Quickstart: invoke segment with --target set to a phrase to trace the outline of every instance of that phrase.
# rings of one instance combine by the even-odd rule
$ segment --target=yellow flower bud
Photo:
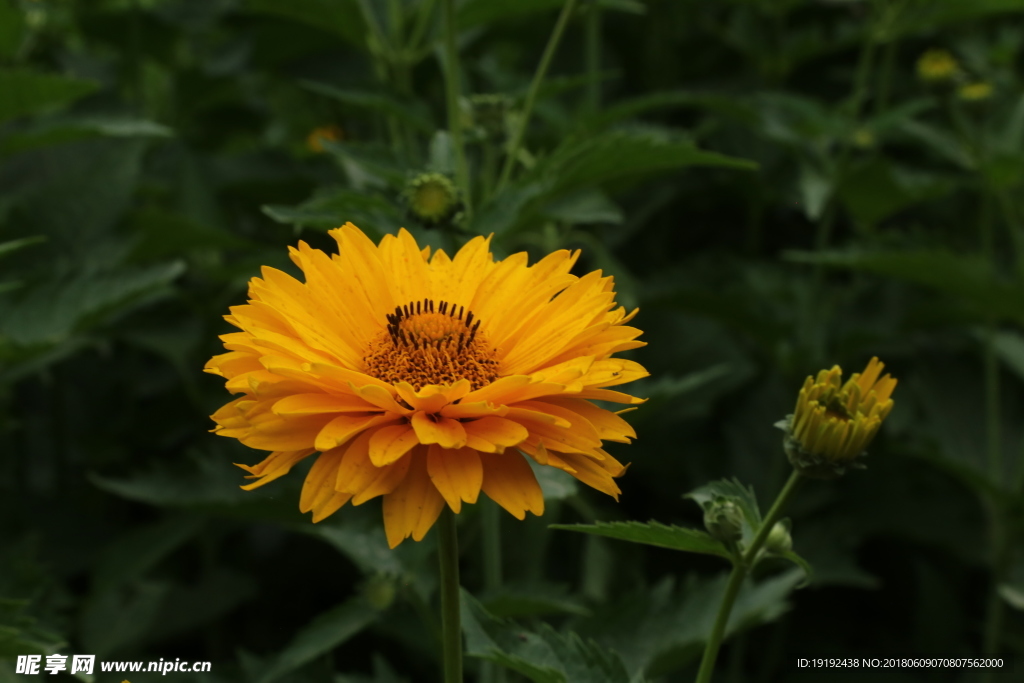
[[[803,475],[814,478],[831,479],[842,475],[848,467],[858,466],[857,460],[865,455],[865,450],[877,433],[881,424],[893,407],[891,395],[898,381],[888,374],[879,377],[884,365],[873,357],[863,373],[854,373],[845,383],[841,383],[842,369],[838,366],[819,372],[817,377],[808,377],[800,391],[794,413],[778,424],[787,433],[783,443],[790,461]]]
[[[959,66],[955,58],[947,50],[933,49],[924,53],[917,61],[917,72],[920,79],[927,82],[941,82],[951,80],[959,73]]]

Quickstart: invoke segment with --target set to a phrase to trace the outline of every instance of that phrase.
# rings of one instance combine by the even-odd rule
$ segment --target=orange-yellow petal
[[[381,467],[396,461],[401,458],[410,450],[420,442],[417,435],[411,426],[407,423],[379,428],[372,436],[369,443],[369,458],[374,466]]]
[[[315,448],[322,451],[341,446],[357,434],[371,427],[391,422],[397,421],[400,417],[390,414],[360,414],[356,415],[339,415],[322,427],[315,439]]]
[[[518,519],[523,520],[528,510],[538,516],[543,514],[544,508],[543,493],[531,468],[521,454],[510,450],[500,454],[482,453],[480,456],[484,471],[482,489],[486,495]]]
[[[428,474],[434,485],[454,512],[460,513],[462,501],[475,503],[479,494],[483,479],[483,471],[479,453],[472,448],[444,449],[436,445],[431,445],[428,450],[427,459]]]
[[[337,470],[342,457],[342,449],[335,449],[323,453],[319,456],[307,475],[300,497],[300,512],[313,512],[313,521],[318,522],[332,514],[352,497],[348,494],[343,494],[336,491],[333,485]]]
[[[467,435],[467,446],[485,452],[500,452],[505,448],[515,446],[525,440],[529,435],[527,428],[515,421],[498,417],[489,416],[477,420],[473,420],[462,423]]]
[[[411,535],[415,541],[421,540],[436,520],[444,504],[444,499],[430,479],[427,470],[425,449],[417,448],[411,456],[399,462],[410,462],[409,471],[401,484],[383,498],[383,513],[385,530],[389,545],[392,549]]]
[[[422,412],[418,412],[412,417],[411,424],[421,444],[438,444],[442,447],[451,449],[460,448],[466,445],[467,437],[466,431],[461,423],[455,420],[441,416],[433,416]]]

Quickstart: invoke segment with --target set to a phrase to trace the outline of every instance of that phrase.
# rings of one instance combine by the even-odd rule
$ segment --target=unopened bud
[[[742,537],[743,522],[744,518],[741,509],[733,501],[723,498],[718,498],[706,505],[704,517],[704,524],[709,533],[715,538],[726,543],[738,542]]]
[[[776,554],[783,554],[792,550],[792,539],[788,524],[780,520],[773,526],[765,542],[765,547],[768,552]]]

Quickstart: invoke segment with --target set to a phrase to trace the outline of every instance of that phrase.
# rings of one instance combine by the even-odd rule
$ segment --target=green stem
[[[498,505],[489,499],[481,500],[480,506],[482,527],[483,558],[484,564],[484,585],[486,590],[492,593],[500,589],[502,582],[502,556],[500,519]],[[504,669],[491,662],[483,662],[481,669],[481,680],[485,683],[505,683]]]
[[[458,547],[455,514],[445,505],[439,520],[438,550],[440,559],[440,581],[442,624],[442,646],[444,666],[444,683],[462,683],[462,650],[460,614]]]
[[[800,474],[794,470],[770,509],[753,540],[741,557],[735,559],[713,627],[704,651],[696,683],[710,683],[718,653],[724,636],[734,603],[745,578],[752,567],[771,530],[779,519],[783,510],[793,496],[802,479]]]
[[[445,60],[444,58],[444,70],[449,129],[457,161],[457,183],[461,190],[467,218],[472,217],[472,200],[468,168],[463,141],[462,118],[459,106],[459,78],[460,72],[457,47],[457,30],[454,0],[443,0]]]
[[[555,52],[578,0],[566,0],[537,68],[527,93],[520,119],[508,148],[506,158],[497,187],[497,192],[501,191],[510,179],[526,129],[527,129],[534,104],[541,85],[545,77]]]

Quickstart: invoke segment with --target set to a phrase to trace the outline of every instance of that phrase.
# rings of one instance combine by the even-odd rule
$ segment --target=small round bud
[[[770,553],[781,554],[791,551],[793,543],[788,524],[782,521],[775,524],[770,531],[765,543],[765,549]]]
[[[424,173],[413,179],[407,184],[404,194],[405,199],[409,206],[410,213],[426,225],[434,225],[445,221],[451,218],[459,208],[458,190],[448,177],[439,173]]]
[[[715,538],[726,543],[733,543],[741,540],[744,519],[741,509],[733,501],[723,498],[717,498],[706,506],[704,516],[704,524],[709,533]]]
[[[396,595],[396,588],[395,581],[392,577],[382,574],[378,574],[365,581],[362,585],[362,593],[370,604],[375,608],[382,611],[388,608],[392,603]]]

